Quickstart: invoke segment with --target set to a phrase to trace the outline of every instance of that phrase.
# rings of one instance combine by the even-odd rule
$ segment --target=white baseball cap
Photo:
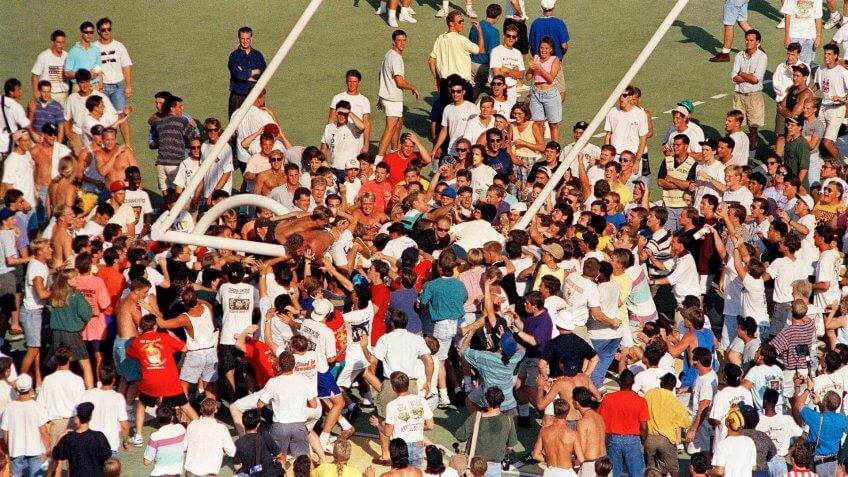
[[[360,163],[356,158],[352,158],[346,162],[345,168],[348,169],[359,169],[360,167]]]
[[[570,317],[565,316],[563,313],[555,313],[552,319],[553,325],[557,328],[562,329],[568,331],[572,331],[575,329],[575,325],[574,320]]]
[[[15,382],[15,387],[18,392],[23,393],[28,392],[32,389],[33,383],[32,377],[27,374],[19,374]]]
[[[556,2],[556,0],[541,0],[540,3],[542,9],[545,10],[553,10],[555,6]]]
[[[326,299],[321,298],[314,300],[313,305],[313,309],[311,313],[311,318],[317,321],[322,321],[334,310],[334,306],[330,301]]]

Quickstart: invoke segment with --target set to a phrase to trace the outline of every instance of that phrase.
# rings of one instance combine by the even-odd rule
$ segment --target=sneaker
[[[413,23],[417,23],[417,20],[411,16],[408,12],[404,11],[402,11],[397,19],[402,22]]]
[[[838,12],[833,12],[830,16],[827,22],[824,23],[823,27],[826,29],[831,29],[839,25],[842,19],[842,15]]]
[[[780,29],[784,29],[785,27],[785,19],[781,19],[779,23],[776,26],[776,28]]]
[[[439,396],[438,404],[438,408],[441,409],[446,409],[450,406],[450,402],[449,399],[443,399]]]
[[[407,7],[407,10],[409,14],[414,16],[414,15],[418,14],[410,7]]]
[[[725,53],[719,52],[709,59],[710,62],[718,63],[723,62],[729,62],[730,60],[730,55],[729,53]]]
[[[435,17],[439,18],[443,18],[447,17],[448,13],[449,13],[447,9],[442,8],[436,12]]]
[[[466,15],[470,18],[475,19],[479,18],[477,14],[474,10],[472,5],[466,5]]]
[[[398,28],[398,23],[396,18],[392,16],[389,16],[388,21],[388,25],[393,28]]]
[[[374,14],[379,16],[387,13],[387,8],[385,3],[381,3],[379,7],[375,10]]]
[[[131,445],[135,447],[142,447],[143,443],[143,438],[141,434],[135,434],[130,440]]]

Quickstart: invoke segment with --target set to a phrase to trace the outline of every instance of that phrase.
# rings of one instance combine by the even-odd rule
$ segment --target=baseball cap
[[[347,169],[360,169],[360,164],[359,162],[356,158],[352,158],[346,162],[345,167]]]
[[[575,329],[575,325],[574,320],[570,317],[563,316],[561,312],[559,313],[554,313],[552,317],[552,322],[555,327],[561,329],[568,331],[572,331]]]
[[[0,212],[0,222],[1,222],[15,215],[15,212],[8,208],[3,208]]]
[[[55,123],[49,122],[43,125],[41,129],[41,132],[48,135],[53,136],[57,136],[59,131],[58,128]]]
[[[553,10],[556,4],[556,0],[540,0],[540,5],[543,10]]]
[[[558,261],[562,259],[564,254],[564,250],[563,250],[562,246],[556,243],[547,244],[542,246],[542,250],[552,255],[553,258]]]
[[[804,122],[804,121],[803,117],[799,116],[795,116],[797,117],[790,117],[785,119],[786,124],[795,124],[799,126],[803,126]]]
[[[504,355],[508,357],[512,357],[516,353],[518,349],[518,345],[512,333],[507,331],[502,334],[500,341],[500,348]]]
[[[279,126],[273,123],[267,123],[263,128],[263,133],[268,134],[277,135],[281,132]]]
[[[23,393],[28,392],[32,389],[33,381],[30,375],[26,374],[19,374],[15,382],[15,387],[18,392]]]
[[[311,318],[317,321],[322,321],[333,311],[334,307],[332,303],[326,299],[320,298],[313,301],[313,309],[311,313]]]
[[[519,203],[514,204],[510,207],[510,211],[515,212],[523,213],[527,211],[527,209],[528,209],[526,204],[522,202],[517,202]]]
[[[121,181],[115,181],[110,184],[109,188],[110,192],[114,192],[113,193],[118,191],[125,190],[126,188],[125,184]]]
[[[684,99],[677,103],[677,106],[681,106],[685,108],[689,113],[690,114],[694,113],[695,107],[694,103],[690,100],[688,99]]]
[[[673,110],[672,108],[672,113],[677,112],[681,114],[685,117],[689,118],[691,113],[686,107],[682,106],[676,106]]]
[[[457,191],[454,187],[450,186],[449,185],[442,193],[442,195],[451,198],[456,198],[457,196]]]
[[[705,146],[709,147],[713,150],[717,150],[717,142],[714,138],[709,138],[707,139],[698,143],[701,146]]]
[[[813,197],[809,195],[797,195],[797,199],[800,200],[806,204],[809,210],[813,209],[815,204],[814,201]]]
[[[589,125],[586,121],[579,121],[575,123],[573,127],[573,131],[580,130],[584,130],[588,129]]]
[[[550,169],[546,166],[542,166],[537,170],[537,174],[540,173],[544,173],[550,178],[552,174],[551,173]]]

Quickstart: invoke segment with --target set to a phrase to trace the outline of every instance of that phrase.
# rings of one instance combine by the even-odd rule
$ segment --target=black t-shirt
[[[558,336],[547,342],[543,352],[542,357],[549,365],[549,377],[569,376],[573,376],[577,373],[582,371],[584,362],[593,358],[596,354],[595,350],[584,340],[574,333],[565,333]]]
[[[475,350],[497,352],[499,349],[500,336],[505,332],[509,330],[509,325],[505,319],[501,317],[498,317],[494,329],[488,330],[486,325],[478,330],[473,334],[469,344],[470,348]]]
[[[280,477],[284,475],[280,463],[276,460],[276,456],[280,454],[280,448],[271,436],[264,432],[260,433],[256,433],[246,434],[238,439],[235,444],[236,448],[235,461],[242,465],[241,472],[245,474],[253,476],[272,477]]]
[[[415,233],[410,236],[416,243],[421,251],[431,254],[436,250],[440,250],[446,248],[450,243],[450,236],[447,235],[441,239],[437,239],[435,235],[435,230],[426,230]]]
[[[78,476],[95,477],[104,476],[103,467],[105,461],[111,457],[111,450],[108,441],[103,433],[98,431],[88,430],[83,432],[71,432],[62,437],[54,447],[52,451],[52,458],[59,460],[67,460],[71,477]]]

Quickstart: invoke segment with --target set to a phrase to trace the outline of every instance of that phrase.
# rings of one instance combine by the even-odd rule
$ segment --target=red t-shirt
[[[327,319],[325,323],[334,333],[336,345],[336,353],[335,362],[343,362],[346,356],[347,342],[347,331],[342,313],[336,309]]]
[[[119,299],[126,284],[125,278],[118,267],[116,266],[109,267],[104,265],[99,267],[97,275],[99,277],[104,281],[108,293],[111,300],[111,305],[102,311],[107,315],[113,315]]]
[[[391,194],[392,190],[392,185],[388,180],[382,183],[378,183],[373,180],[367,180],[362,185],[358,194],[358,196],[363,196],[367,191],[373,193],[375,197],[375,210],[382,213],[386,211],[387,202],[385,196],[386,193]]]
[[[394,151],[384,156],[383,162],[387,164],[389,168],[389,182],[394,186],[399,182],[404,180],[405,170],[412,160],[420,159],[420,155],[415,151],[408,159],[401,156],[400,151]]]
[[[371,345],[375,346],[378,339],[386,333],[386,315],[391,298],[389,288],[382,283],[371,286],[372,301],[377,308],[372,324],[371,333]]]
[[[264,387],[270,378],[277,376],[277,358],[269,346],[263,342],[247,336],[245,344],[245,357],[254,369],[255,376],[259,387]]]
[[[133,339],[126,352],[128,357],[136,359],[140,364],[142,377],[139,386],[140,392],[153,397],[175,396],[183,393],[174,354],[181,351],[186,346],[184,342],[166,333],[150,331]]]
[[[598,410],[604,421],[607,435],[640,435],[640,423],[648,421],[650,416],[646,400],[631,390],[622,390],[605,395]]]

